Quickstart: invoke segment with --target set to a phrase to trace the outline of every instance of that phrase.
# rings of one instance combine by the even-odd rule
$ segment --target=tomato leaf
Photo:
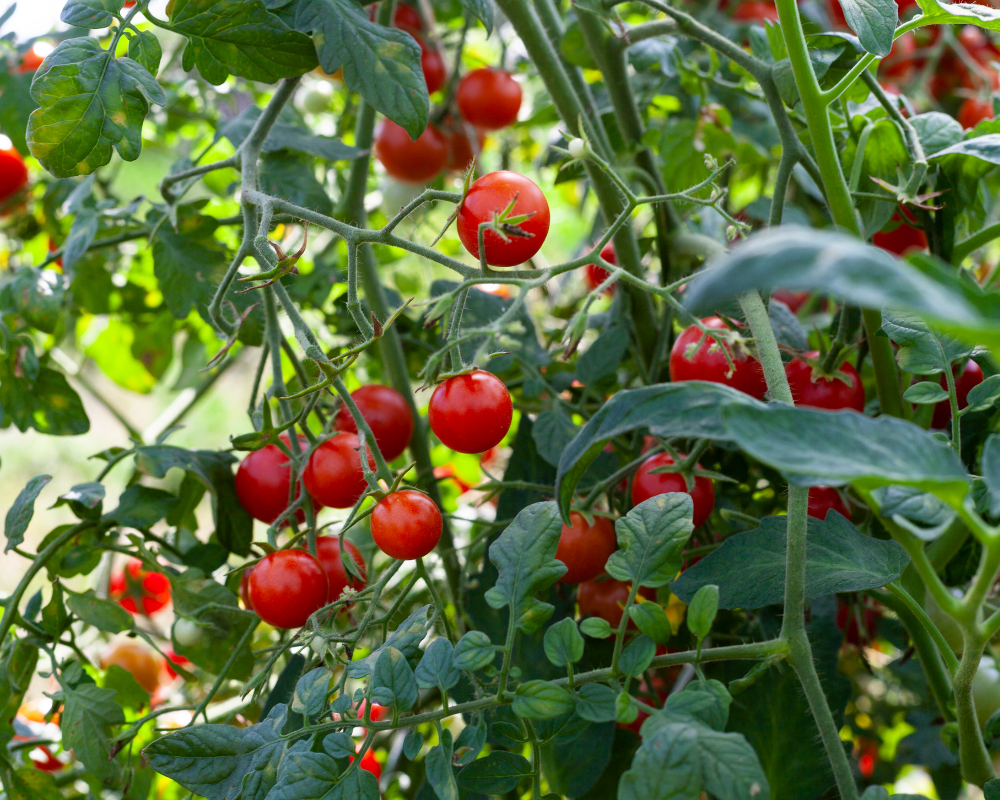
[[[313,716],[323,712],[326,706],[326,701],[330,691],[330,682],[333,674],[325,667],[317,667],[299,678],[296,684],[291,705],[292,710],[307,717]]]
[[[385,706],[393,706],[397,712],[409,710],[416,702],[418,694],[418,687],[411,667],[401,652],[392,647],[385,646],[380,649],[379,655],[371,675],[371,696],[373,701]]]
[[[8,511],[5,520],[4,530],[7,541],[4,551],[5,553],[18,546],[23,542],[23,536],[34,514],[34,503],[42,489],[51,481],[52,475],[40,475],[31,479],[21,491]]]
[[[567,617],[548,627],[543,638],[543,645],[545,654],[549,661],[556,666],[564,666],[577,662],[583,657],[584,649],[584,640],[578,629],[575,619]]]
[[[575,702],[572,695],[565,689],[555,684],[540,680],[535,680],[522,684],[517,687],[512,705],[512,709],[517,716],[534,720],[542,720],[551,719],[562,714],[570,714],[575,708]]]
[[[485,28],[487,36],[491,35],[494,23],[494,10],[491,0],[459,0],[463,8],[474,17],[481,21]]]
[[[140,528],[149,528],[172,511],[178,503],[178,497],[163,490],[141,485],[135,485],[127,488],[120,497],[118,507],[104,515],[103,521],[125,527]]]
[[[79,519],[95,519],[100,517],[106,487],[96,481],[73,486],[69,491],[59,496],[52,508],[67,505]]]
[[[697,750],[698,734],[693,728],[680,724],[673,724],[664,726],[650,735],[644,735],[642,744],[636,753],[631,767],[623,776],[619,785],[619,797],[627,797],[633,800],[659,800],[665,797],[675,800],[697,800],[701,797],[702,785],[701,765]]]
[[[712,584],[719,586],[719,607],[724,609],[741,608],[751,609],[782,602],[784,589],[787,517],[770,517],[763,519],[759,528],[730,537],[716,550],[686,570],[671,586],[671,590],[685,602],[690,602],[701,587]],[[806,557],[806,597],[815,598],[837,593],[869,589],[883,586],[899,577],[909,562],[909,558],[902,546],[891,540],[880,540],[863,535],[838,513],[831,511],[824,521],[809,517]]]
[[[60,719],[60,727],[62,731],[64,746],[73,749],[75,755],[90,772],[112,785],[118,782],[122,771],[122,764],[109,758],[111,751],[111,727],[125,723],[124,713],[116,701],[116,694],[114,690],[91,683],[70,687],[64,684],[62,690],[64,704]]]
[[[898,19],[898,13],[895,0],[840,0],[842,10],[849,26],[857,35],[862,47],[871,54],[882,56],[888,55],[892,46],[894,34]]]
[[[23,638],[7,637],[0,654],[0,734],[7,742],[14,734],[13,722],[18,709],[35,673],[39,650],[35,641]]]
[[[487,634],[482,631],[473,630],[465,633],[454,648],[454,664],[460,669],[474,672],[485,667],[493,662],[496,656],[496,651]]]
[[[485,757],[476,760],[464,767],[457,777],[459,785],[468,791],[491,795],[502,795],[514,790],[521,778],[532,775],[532,767],[529,761],[521,755],[502,750],[494,750]]]
[[[437,687],[445,692],[455,686],[461,678],[461,674],[454,661],[454,648],[446,637],[438,637],[428,645],[415,671],[415,677],[419,687],[425,689]],[[492,646],[490,652],[490,662],[493,657]]]
[[[963,139],[964,133],[962,126],[957,120],[945,113],[933,111],[915,115],[910,121],[917,132],[922,147],[927,155],[932,155],[946,148],[959,142]]]
[[[596,723],[601,723],[614,721],[616,715],[615,708],[616,693],[608,686],[603,684],[586,684],[577,691],[575,696],[576,706],[576,712],[581,718]]]
[[[938,334],[917,315],[903,312],[884,310],[883,314],[882,331],[894,342],[900,346],[896,356],[897,361],[902,369],[913,374],[924,375],[941,373],[951,368],[952,363],[971,354],[974,348],[949,336]]]
[[[362,769],[352,769],[342,777],[337,761],[326,753],[309,752],[307,747],[293,746],[283,757],[277,770],[277,781],[267,796],[271,800],[379,800],[378,782],[372,774]]]
[[[642,633],[646,634],[658,644],[665,644],[673,634],[672,625],[663,608],[654,601],[648,600],[644,602],[635,602],[629,609],[629,616]],[[637,596],[637,600],[641,599]]]
[[[622,651],[619,666],[622,672],[631,677],[636,677],[646,670],[655,655],[656,645],[649,636],[642,634],[637,637]]]
[[[654,496],[634,507],[626,516],[617,520],[615,526],[619,549],[608,559],[606,567],[608,573],[617,580],[653,587],[663,586],[675,577],[682,564],[682,552],[693,530],[692,518],[693,506],[690,495],[683,493],[671,493]]]
[[[360,154],[357,148],[345,144],[340,140],[332,137],[315,135],[308,129],[292,123],[295,118],[290,114],[283,114],[270,130],[262,147],[263,152],[273,152],[281,150],[290,150],[330,161],[354,160]],[[248,135],[261,114],[260,108],[253,104],[236,116],[219,126],[216,131],[216,140],[226,137],[234,147],[239,147]]]
[[[93,29],[102,29],[111,26],[122,9],[122,0],[69,0],[63,8],[60,15],[60,20],[68,25],[75,27]]]
[[[423,640],[430,625],[430,613],[433,606],[425,605],[415,611],[401,623],[399,627],[391,633],[382,646],[377,649],[366,657],[352,662],[347,666],[348,677],[359,678],[370,675],[384,649],[394,648],[402,653],[405,658],[415,662],[420,655],[419,644]]]
[[[451,730],[443,729],[441,733],[440,742],[428,752],[425,758],[425,763],[427,780],[440,800],[459,800],[459,792],[452,764],[454,748]]]
[[[114,634],[127,630],[131,630],[134,626],[134,621],[131,615],[116,602],[97,597],[92,590],[81,593],[67,592],[67,605],[72,613],[85,623],[105,632]]]

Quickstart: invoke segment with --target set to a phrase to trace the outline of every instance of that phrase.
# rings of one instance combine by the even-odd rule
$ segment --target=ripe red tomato
[[[391,719],[392,715],[392,708],[377,704],[372,704],[370,720],[377,722]],[[366,709],[366,700],[362,699],[357,710],[357,717],[359,720],[364,718]]]
[[[177,678],[178,674],[172,667],[176,665],[184,669],[189,669],[192,663],[183,656],[176,654],[172,648],[167,648],[163,651],[165,658],[163,664],[165,670],[172,680]]]
[[[171,589],[169,580],[166,575],[156,572],[148,572],[142,568],[142,561],[133,558],[126,564],[125,568],[114,573],[109,581],[109,596],[132,614],[140,613],[150,615],[163,608],[171,602]]]
[[[671,465],[675,462],[669,453],[659,453],[649,458],[641,464],[633,479],[631,492],[633,505],[637,505],[652,497],[665,493],[680,492],[690,493],[693,503],[693,527],[699,527],[707,521],[713,509],[715,496],[713,482],[708,477],[696,476],[693,489],[689,492],[684,477],[677,473],[651,473],[654,468]]]
[[[441,55],[436,49],[429,48],[421,42],[421,60],[422,70],[429,95],[435,93],[444,85],[447,77],[445,65]]]
[[[606,517],[594,516],[594,525],[588,525],[586,518],[578,512],[571,512],[571,525],[563,524],[555,558],[567,566],[567,572],[559,579],[559,583],[580,583],[594,579],[603,572],[608,558],[617,548],[616,536],[613,521]]]
[[[871,238],[873,244],[897,255],[903,255],[914,249],[926,249],[928,245],[926,236],[922,229],[907,224],[897,212],[887,225],[899,224],[895,229],[888,231],[884,230],[877,233]]]
[[[497,231],[487,230],[483,233],[487,264],[492,266],[511,267],[523,264],[537,253],[546,239],[550,223],[550,212],[545,196],[537,185],[527,177],[510,171],[497,171],[483,176],[473,183],[457,215],[457,230],[462,243],[473,257],[479,258],[478,230],[481,223],[493,221],[494,215],[504,211],[511,201],[517,198],[510,216],[531,215],[527,220],[506,231],[506,241]]]
[[[314,450],[303,473],[303,482],[312,497],[323,506],[335,508],[348,508],[354,505],[368,488],[361,466],[358,437],[352,433],[340,432],[322,443]],[[374,470],[374,459],[369,451],[369,464]]]
[[[368,384],[350,393],[363,418],[371,429],[378,447],[386,461],[392,461],[401,455],[409,444],[414,428],[414,422],[411,410],[403,396],[393,388],[379,384]],[[357,426],[346,406],[342,406],[337,415],[335,423],[337,430],[357,434]]]
[[[371,516],[371,532],[375,543],[381,551],[393,558],[404,560],[421,558],[432,551],[440,539],[443,524],[440,511],[435,503],[426,495],[416,490],[402,490],[391,493],[378,502]]]
[[[830,410],[850,409],[863,413],[865,404],[865,392],[857,371],[850,363],[844,362],[839,368],[840,376],[826,376],[814,374],[813,368],[805,359],[817,359],[821,356],[818,351],[810,351],[787,363],[785,370],[795,404]]]
[[[522,90],[518,82],[508,73],[500,69],[488,68],[481,68],[471,71],[462,77],[457,88],[456,99],[461,116],[475,127],[493,130],[504,128],[516,122],[522,99]]]
[[[421,17],[417,9],[410,5],[403,3],[397,3],[394,9],[393,16],[393,27],[410,32],[420,32],[423,26]],[[374,4],[371,8],[375,9]]]
[[[400,126],[387,119],[382,121],[375,138],[374,151],[377,158],[391,177],[401,181],[413,183],[425,183],[431,180],[443,170],[447,162],[448,154],[448,144],[443,134],[434,126],[428,125],[416,141],[411,140],[408,133]]]
[[[307,551],[295,549],[274,551],[259,561],[252,569],[249,582],[249,594],[253,609],[263,621],[277,628],[287,629],[301,627],[314,612],[326,604],[328,591],[326,574],[320,562]]]
[[[775,3],[764,0],[745,0],[733,12],[733,19],[745,22],[761,22],[767,21],[778,22],[778,15]]]
[[[374,775],[376,779],[380,778],[382,769],[380,764],[376,757],[373,749],[369,748],[362,757],[360,765],[361,769],[365,770]],[[360,743],[356,748],[360,749]],[[353,762],[353,758],[350,760]]]
[[[429,403],[428,421],[432,431],[444,445],[458,452],[472,454],[482,453],[499,444],[510,428],[513,410],[510,394],[503,382],[490,373],[480,369],[469,373],[449,378],[436,388]]]
[[[244,570],[241,576],[239,587],[239,597],[242,602],[244,608],[248,610],[252,610],[252,605],[250,601],[249,588],[249,580],[252,567],[244,569]]]
[[[994,119],[993,104],[992,99],[988,100],[984,100],[976,98],[966,98],[960,107],[957,114],[957,119],[964,129],[973,129],[980,121]]]
[[[0,148],[0,204],[11,198],[27,186],[28,180],[28,172],[24,160],[14,148],[4,150]]]
[[[805,303],[809,299],[810,295],[808,291],[793,291],[782,289],[777,289],[772,292],[772,298],[784,303],[792,312],[797,314],[799,310]]]
[[[35,768],[45,772],[56,772],[62,769],[67,765],[54,756],[47,746],[43,745],[38,745],[30,751],[29,758]],[[13,738],[21,738],[16,736]]]
[[[448,137],[448,158],[447,169],[454,171],[464,172],[477,153],[482,151],[486,138],[483,131],[475,129],[475,135],[477,142],[477,147],[475,151],[464,125],[456,125],[450,118],[445,120],[449,130]]]
[[[808,515],[818,519],[825,520],[829,511],[835,510],[847,519],[851,518],[850,508],[836,488],[825,486],[814,486],[808,490]]]
[[[606,269],[595,264],[587,264],[584,269],[585,280],[590,290],[594,291],[607,279],[610,274]],[[616,253],[613,242],[608,242],[602,249],[599,257],[617,267],[617,262]],[[615,290],[614,284],[613,284],[605,290],[605,294],[609,295],[613,295]]]
[[[365,587],[365,580],[358,580],[348,575],[342,562],[339,536],[324,536],[317,539],[317,557],[325,572],[328,584],[328,590],[326,602],[330,603],[338,599],[345,588],[349,586],[357,591]],[[364,560],[358,548],[351,542],[345,539],[344,547],[357,566],[362,576],[366,576],[366,572]]]
[[[983,381],[984,377],[981,367],[974,361],[970,359],[965,364],[960,373],[955,372],[955,384],[957,405],[960,410],[968,407],[968,394],[971,389]],[[935,404],[931,427],[937,429],[943,429],[949,426],[951,418],[951,408],[948,399]],[[940,375],[940,382],[941,386],[946,388],[946,381],[944,375]]]
[[[18,68],[18,72],[22,74],[31,73],[35,72],[42,64],[46,55],[52,51],[52,47],[44,43],[35,42],[22,56]]]
[[[845,643],[856,646],[872,641],[877,634],[877,622],[880,615],[877,609],[865,607],[863,611],[866,631],[863,637],[858,624],[858,616],[854,608],[843,598],[839,596],[836,623],[839,629],[845,632]]]
[[[605,579],[588,581],[580,584],[577,590],[577,603],[582,616],[595,616],[605,619],[614,629],[621,623],[624,607],[632,585],[606,577]],[[655,590],[648,587],[640,587],[637,594],[647,599],[655,600]]]
[[[742,350],[735,350],[729,345],[720,345],[714,341],[706,338],[694,352],[689,354],[687,350],[701,339],[701,330],[693,324],[685,329],[675,342],[671,350],[669,365],[671,381],[701,380],[722,383],[758,399],[762,399],[767,390],[763,369],[757,359]],[[717,317],[710,317],[701,320],[706,327],[714,329],[728,329],[727,324]],[[725,352],[730,353],[735,367],[731,374]]]
[[[129,672],[140,686],[152,695],[159,686],[160,674],[160,664],[158,660],[148,648],[136,641],[129,639],[124,639],[112,645],[104,654],[101,660],[102,669],[106,669],[113,664],[118,666]]]
[[[288,456],[276,445],[270,444],[259,450],[250,452],[240,464],[235,477],[235,487],[238,500],[250,516],[268,524],[272,523],[288,508],[291,484],[291,464]],[[308,441],[301,435],[298,442],[304,451],[308,446]],[[287,447],[290,443],[290,437],[284,433],[279,437]],[[295,513],[300,523],[306,518],[300,509]],[[314,508],[319,507],[314,499]],[[297,497],[301,490],[297,490]]]

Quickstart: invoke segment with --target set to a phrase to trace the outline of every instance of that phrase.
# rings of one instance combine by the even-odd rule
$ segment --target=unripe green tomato
[[[197,623],[192,620],[185,618],[179,618],[174,622],[173,631],[173,636],[178,645],[188,647],[196,645],[202,639],[202,629]]]
[[[1000,708],[1000,672],[994,659],[989,656],[984,656],[973,680],[972,688],[978,722],[982,728],[991,715]]]
[[[306,113],[318,114],[328,110],[332,94],[328,86],[324,84],[322,89],[319,85],[310,89],[303,95],[302,102],[302,108]]]
[[[964,649],[963,637],[960,626],[951,616],[944,612],[928,592],[925,598],[924,606],[927,614],[941,632],[945,640],[957,655]],[[961,597],[960,590],[957,597]]]

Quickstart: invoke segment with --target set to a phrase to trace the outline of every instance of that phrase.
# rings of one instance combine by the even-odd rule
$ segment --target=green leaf
[[[616,716],[615,705],[616,694],[609,686],[602,684],[584,684],[575,694],[577,715],[586,720],[596,723],[600,723],[614,721]]]
[[[427,780],[440,800],[459,800],[459,792],[452,766],[452,759],[454,750],[451,731],[447,729],[442,729],[439,744],[431,749],[425,758],[425,764]]]
[[[849,27],[856,33],[862,46],[867,51],[875,55],[886,56],[890,52],[898,19],[897,7],[894,0],[841,0],[841,7]]]
[[[690,602],[701,587],[711,584],[719,586],[719,607],[726,609],[739,608],[756,608],[782,602],[784,589],[787,517],[767,517],[757,529],[730,537],[716,550],[688,569],[671,586],[671,590],[685,602]],[[806,597],[815,598],[837,593],[864,590],[883,586],[899,577],[910,560],[902,546],[891,540],[879,540],[863,535],[838,513],[830,512],[824,521],[809,517],[806,556]]]
[[[652,639],[643,634],[634,639],[624,650],[621,654],[619,662],[619,669],[627,675],[633,677],[638,676],[648,668],[656,652],[656,646]]]
[[[63,8],[60,17],[61,21],[73,27],[96,29],[106,28],[112,25],[122,8],[122,0],[69,0]]]
[[[600,334],[596,340],[581,354],[577,362],[575,372],[577,379],[589,387],[607,377],[614,375],[628,348],[629,334],[625,328],[617,325],[612,325]]]
[[[491,35],[494,23],[494,10],[491,0],[459,0],[463,8],[474,17],[481,21],[485,28],[487,36]]]
[[[205,316],[210,302],[215,292],[217,276],[226,266],[226,251],[212,236],[218,223],[208,215],[192,214],[182,217],[178,222],[176,231],[167,224],[160,226],[152,247],[155,275],[167,306],[175,318],[185,319],[194,307]]]
[[[606,639],[615,633],[608,622],[602,618],[596,617],[589,617],[580,623],[580,628],[583,634],[596,639]]]
[[[63,505],[69,505],[74,514],[80,519],[95,519],[100,517],[103,499],[105,495],[105,488],[101,483],[92,482],[75,485],[67,492],[59,496],[52,509]]]
[[[160,489],[139,485],[134,485],[127,488],[120,497],[118,507],[104,515],[104,521],[126,527],[141,528],[149,528],[168,514],[177,505],[178,499],[175,495]]]
[[[330,692],[330,682],[332,678],[332,674],[328,668],[320,666],[301,676],[296,683],[291,706],[292,710],[307,717],[309,717],[322,713],[326,707],[326,699]]]
[[[259,175],[261,190],[265,193],[328,216],[333,210],[332,202],[323,187],[316,178],[311,158],[301,156],[289,151],[278,151],[270,153],[265,153],[262,158],[262,168]]]
[[[438,687],[443,693],[456,685],[461,678],[460,669],[469,667],[458,667],[454,662],[454,649],[450,641],[444,637],[438,637],[428,645],[415,671],[415,677],[419,688],[428,689]],[[488,663],[493,661],[493,651],[490,646],[490,655]],[[472,670],[481,668],[484,664]]]
[[[420,47],[412,36],[400,30],[379,25],[369,20],[363,8],[351,0],[300,0],[296,8],[295,26],[299,30],[308,32],[313,36],[320,65],[326,74],[332,74],[343,68],[344,82],[350,90],[358,92],[371,106],[405,129],[415,141],[426,128],[429,105],[429,99],[420,61],[421,55]]]
[[[579,481],[610,440],[623,434],[642,429],[655,436],[666,438],[678,437],[707,438],[722,441],[730,438],[722,420],[721,409],[730,404],[759,405],[757,401],[745,394],[718,383],[688,381],[656,385],[618,392],[598,410],[565,449],[560,460],[556,483],[557,495],[564,518],[568,519],[570,505]]]
[[[486,739],[486,726],[474,725],[468,725],[460,732],[455,744],[455,754],[453,761],[454,766],[462,767],[473,761],[483,749]]]
[[[618,788],[618,800],[697,800],[701,797],[702,785],[701,766],[697,751],[698,733],[689,726],[675,724],[664,726],[649,736],[644,736],[642,744],[636,753],[631,767],[623,776]]]
[[[991,495],[991,511],[995,517],[1000,511],[1000,435],[992,434],[985,440],[981,457],[981,469],[983,480]]]
[[[49,603],[42,609],[41,622],[41,627],[53,637],[57,639],[70,623],[70,617],[65,608],[63,590],[59,582],[53,584],[51,597]]]
[[[657,644],[665,644],[673,634],[672,626],[663,608],[655,602],[651,601],[635,602],[629,609],[629,615],[640,631],[648,636]],[[637,596],[637,601],[641,598]]]
[[[159,69],[159,65],[162,58],[162,50],[159,42],[155,35],[148,31],[141,31],[129,40],[128,56],[146,68],[151,75],[155,76]]]
[[[264,797],[275,785],[278,762],[285,743],[279,739],[284,722],[285,706],[277,705],[265,720],[245,728],[224,724],[205,724],[185,728],[155,740],[144,749],[143,755],[156,771],[177,782],[186,789],[210,800],[233,800],[239,796]],[[283,769],[291,755],[282,760]],[[301,800],[307,795],[301,794],[294,797]]]
[[[149,703],[150,695],[127,670],[116,664],[110,664],[100,680],[99,685],[114,692],[116,701],[121,707],[136,710],[141,709]]]
[[[134,161],[140,155],[142,125],[151,104],[163,105],[167,101],[163,90],[145,67],[128,57],[114,58],[96,39],[85,37],[63,40],[45,60],[36,73],[31,88],[32,97],[41,106],[30,115],[26,137],[30,152],[55,177],[68,177],[91,172],[111,161],[112,146],[125,161]]]
[[[51,481],[52,475],[40,475],[31,479],[18,495],[6,516],[4,530],[7,541],[4,551],[5,553],[20,545],[23,541],[23,536],[34,514],[34,503],[43,487]]]
[[[356,745],[349,732],[341,730],[328,735],[323,740],[323,749],[327,754],[336,759],[346,759],[354,757],[356,753]]]
[[[301,746],[291,747],[281,760],[277,773],[277,782],[266,796],[272,800],[379,800],[378,780],[371,773],[361,769],[350,770],[342,777],[337,761],[326,753],[311,752]],[[264,796],[264,792],[257,795],[258,799]],[[241,797],[247,797],[245,788]]]
[[[684,691],[672,694],[668,697],[665,706],[666,716],[682,714],[692,718],[717,731],[724,731],[728,718],[732,697],[724,684],[717,680],[711,679],[706,681],[691,681]]]
[[[552,584],[567,571],[565,565],[554,559],[562,527],[562,523],[555,502],[535,503],[522,510],[489,548],[489,556],[499,573],[496,584],[486,592],[485,599],[493,609],[508,607],[518,628],[525,633],[532,634],[552,615],[553,606],[537,599],[534,595]]]
[[[952,506],[961,502],[968,492],[967,474],[951,446],[934,438],[914,424],[891,417],[870,418],[852,411],[834,412],[775,404],[767,407],[727,407],[723,414],[729,434],[745,452],[762,462],[779,470],[795,485],[839,485],[850,483],[863,492],[883,485],[896,484],[916,486],[934,494]]]
[[[545,411],[538,415],[532,427],[532,436],[534,440],[537,453],[547,462],[553,466],[558,466],[562,454],[566,447],[580,431],[580,427],[573,423],[568,414],[560,406]]]
[[[963,140],[936,152],[929,160],[936,160],[951,156],[971,157],[995,165],[1000,165],[1000,134],[992,133]]]
[[[30,90],[33,74],[0,74],[0,93],[4,99],[0,106],[0,131],[9,137],[16,150],[25,156],[29,153],[25,137],[25,133],[30,115],[38,106],[37,102],[32,98]]]
[[[923,375],[940,373],[950,369],[953,362],[966,357],[972,352],[973,348],[948,336],[937,334],[916,315],[883,310],[882,331],[894,342],[901,346],[896,357],[901,368],[910,373]]]
[[[431,606],[425,605],[415,611],[401,623],[399,627],[391,633],[382,646],[364,658],[351,662],[347,668],[348,676],[352,678],[360,678],[370,675],[382,651],[389,648],[394,648],[402,653],[408,660],[415,661],[420,655],[419,645],[424,638],[430,625],[429,617]]]
[[[971,389],[968,393],[966,413],[982,411],[989,409],[1000,399],[1000,375],[992,375]]]
[[[512,705],[512,709],[517,716],[534,720],[544,720],[570,713],[575,709],[575,702],[572,695],[565,689],[558,685],[540,680],[534,680],[520,685],[517,687]]]
[[[613,722],[588,724],[570,737],[559,736],[542,746],[542,771],[550,790],[556,794],[546,795],[543,799],[568,797],[577,798],[608,798],[614,796],[614,791],[604,795],[594,784],[610,776],[607,768],[611,760],[616,728]]]
[[[1000,779],[995,779],[987,782],[984,786],[984,796],[985,800],[1000,800]],[[869,798],[865,798],[865,800],[872,800]]]
[[[85,623],[101,631],[114,634],[134,628],[134,622],[132,616],[116,602],[97,597],[93,591],[89,590],[79,594],[67,591],[67,604],[71,612]]]
[[[622,692],[615,698],[616,721],[626,725],[630,724],[637,719],[639,709],[634,698],[630,696],[627,692]]]
[[[170,29],[189,38],[183,54],[183,69],[189,71],[196,67],[202,76],[212,85],[220,85],[231,75],[265,83],[274,83],[280,79],[298,76],[314,68],[316,60],[312,42],[303,34],[290,28],[277,16],[269,12],[261,0],[176,0],[170,19]]]
[[[53,775],[41,771],[35,766],[21,768],[5,774],[6,786],[10,800],[61,800],[64,796],[60,791]]]
[[[521,755],[501,750],[494,750],[485,757],[474,761],[462,769],[458,776],[458,784],[467,791],[491,795],[503,795],[513,790],[521,778],[533,775],[531,763]]]
[[[62,689],[64,704],[60,719],[64,747],[72,748],[77,759],[81,761],[88,770],[102,780],[115,782],[121,771],[121,764],[109,758],[111,751],[111,727],[125,723],[124,713],[116,701],[115,690],[99,687],[94,684],[82,684],[72,688],[64,685]]]
[[[314,156],[329,161],[354,160],[359,154],[358,148],[343,144],[341,140],[330,137],[314,135],[309,129],[284,121],[281,115],[270,130],[262,147],[263,152],[272,152],[282,150],[289,150]],[[216,131],[216,139],[226,137],[233,146],[238,148],[249,134],[261,114],[261,110],[257,105],[252,105],[235,117],[219,126]]]
[[[687,626],[693,635],[700,641],[706,638],[710,632],[718,611],[720,594],[718,586],[713,584],[705,584],[698,589],[690,602],[686,617]]]
[[[404,739],[403,748],[403,752],[407,759],[414,760],[420,752],[424,743],[423,735],[418,731],[411,730]]]
[[[949,395],[938,383],[924,381],[911,385],[903,394],[903,399],[918,405],[934,404],[948,399]]]
[[[607,561],[606,570],[615,579],[644,586],[656,587],[664,585],[674,578],[682,565],[682,552],[693,530],[692,519],[693,507],[690,495],[683,493],[669,493],[655,496],[632,508],[625,517],[618,519],[615,524],[619,548]]]
[[[14,734],[13,721],[35,673],[39,650],[35,639],[19,639],[8,636],[0,652],[0,737],[7,742]]]
[[[945,113],[933,111],[915,115],[910,121],[917,132],[921,144],[926,155],[932,155],[962,140],[964,133],[962,126],[957,120]]]
[[[584,647],[584,641],[578,629],[575,620],[567,617],[548,627],[544,634],[543,643],[545,654],[549,661],[556,666],[564,666],[577,662],[583,657]]]
[[[398,711],[406,711],[413,707],[417,700],[418,690],[412,669],[401,652],[392,647],[382,647],[371,676],[371,696],[373,701],[385,706],[392,706]]]
[[[454,648],[453,661],[454,665],[460,669],[470,671],[476,671],[482,669],[494,661],[496,651],[488,635],[481,631],[472,630],[465,633]]]

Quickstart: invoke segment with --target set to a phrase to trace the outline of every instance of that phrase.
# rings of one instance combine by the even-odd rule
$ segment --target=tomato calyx
[[[684,352],[684,357],[689,360],[694,358],[707,339],[710,343],[707,352],[712,353],[721,350],[729,367],[726,377],[733,378],[737,368],[734,358],[735,353],[740,359],[749,358],[755,358],[749,345],[753,338],[741,335],[738,330],[742,324],[720,314],[719,317],[729,326],[725,328],[711,328],[705,325],[700,319],[694,323],[701,331],[701,337],[695,342],[689,343]]]
[[[823,381],[830,382],[836,380],[847,386],[852,386],[852,376],[845,371],[841,370],[841,365],[845,363],[851,352],[849,348],[844,348],[829,367],[825,368],[828,351],[820,350],[818,355],[810,357],[803,353],[796,356],[799,360],[807,364],[811,369],[810,380],[814,385]]]
[[[300,220],[303,226],[303,239],[300,248],[294,253],[286,255],[279,244],[269,239],[264,240],[274,250],[275,256],[273,256],[263,247],[263,243],[255,240],[256,250],[266,262],[273,265],[271,269],[253,275],[241,277],[236,280],[242,283],[253,281],[264,281],[263,283],[235,292],[241,294],[266,287],[275,283],[287,274],[299,274],[297,262],[305,254],[308,238],[308,221]]]
[[[679,474],[684,478],[688,493],[694,489],[696,478],[700,477],[718,481],[736,482],[733,479],[721,473],[706,469],[696,463],[707,448],[708,441],[698,442],[689,455],[683,454],[666,444],[661,442],[658,446],[645,451],[644,455],[651,456],[661,452],[667,452],[672,459],[672,463],[659,465],[648,470],[648,474]]]

